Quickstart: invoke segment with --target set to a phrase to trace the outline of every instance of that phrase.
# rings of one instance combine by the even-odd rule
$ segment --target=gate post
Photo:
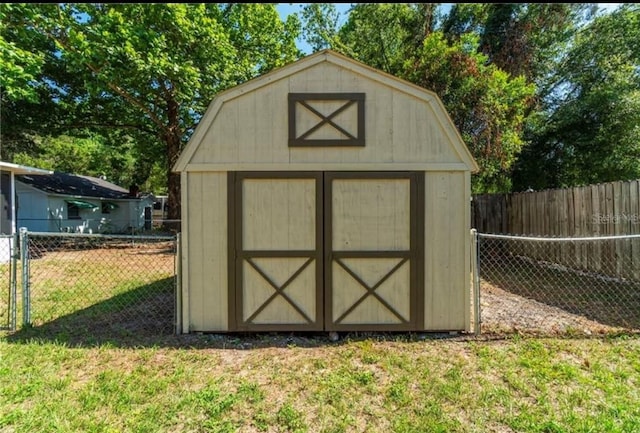
[[[9,325],[9,331],[16,331],[17,319],[17,266],[18,256],[17,252],[18,244],[18,234],[14,233],[10,243],[10,269],[11,267],[10,284],[9,311],[10,312]]]
[[[181,233],[177,233],[174,244],[176,251],[174,258],[175,293],[175,334],[179,335],[183,333],[182,314],[182,266],[181,259],[182,261],[181,246]]]
[[[26,227],[20,227],[20,255],[22,274],[22,287],[23,309],[23,327],[27,326],[31,323],[30,316],[31,307],[30,304],[30,299],[29,264],[29,248],[28,233]]]
[[[479,267],[479,246],[477,230],[475,228],[471,230],[471,260],[472,274],[473,296],[474,318],[474,329],[475,335],[480,335],[481,320],[480,316],[481,312],[480,303],[480,290]]]

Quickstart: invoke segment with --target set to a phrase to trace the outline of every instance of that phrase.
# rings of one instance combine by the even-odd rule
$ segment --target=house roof
[[[129,190],[107,181],[96,177],[78,175],[59,172],[53,172],[52,174],[44,175],[23,174],[16,177],[17,180],[49,194],[66,195],[77,197],[88,197],[110,199],[130,199],[137,198],[130,195]]]
[[[220,93],[211,102],[189,141],[171,170],[178,172],[185,171],[192,157],[202,143],[212,123],[225,104],[248,93],[273,84],[278,81],[309,69],[324,62],[337,66],[404,93],[409,94],[425,102],[430,105],[450,144],[461,160],[472,172],[476,172],[480,169],[467,147],[437,94],[414,84],[366,65],[362,63],[331,50],[324,50],[308,56]]]
[[[3,161],[0,161],[0,169],[12,172],[17,175],[20,174],[48,174],[52,173],[52,171],[16,164]]]

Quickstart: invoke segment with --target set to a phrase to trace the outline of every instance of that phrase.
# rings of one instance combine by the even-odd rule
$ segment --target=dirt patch
[[[506,291],[484,280],[481,283],[481,295],[480,299],[481,313],[481,328],[483,334],[510,333],[530,333],[548,335],[559,335],[576,334],[589,335],[618,333],[630,330],[624,328],[606,325],[577,314],[572,313],[557,307]]]

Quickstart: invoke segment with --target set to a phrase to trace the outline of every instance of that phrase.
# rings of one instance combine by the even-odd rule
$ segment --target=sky
[[[281,17],[284,19],[291,13],[300,12],[302,8],[306,3],[277,3],[277,9]],[[351,7],[351,3],[334,3],[335,6],[340,15],[340,24],[345,20]],[[600,9],[606,12],[610,12],[617,8],[622,3],[597,3]],[[303,39],[299,38],[297,41],[298,48],[306,54],[311,54],[311,48]],[[452,4],[444,3],[445,10]]]

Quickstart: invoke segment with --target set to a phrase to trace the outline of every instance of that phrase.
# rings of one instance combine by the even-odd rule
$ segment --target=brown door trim
[[[228,297],[229,331],[318,331],[322,330],[349,331],[408,331],[424,329],[424,218],[425,212],[424,189],[425,177],[424,172],[228,172]],[[332,251],[332,183],[333,179],[410,179],[410,249],[406,251]],[[313,251],[280,250],[276,251],[242,250],[242,180],[247,179],[296,179],[316,179],[316,245]],[[334,324],[332,318],[332,262],[345,258],[397,258],[410,261],[410,320],[397,324]],[[242,261],[256,257],[306,257],[315,259],[316,273],[316,316],[314,323],[302,324],[258,324],[244,323],[242,319]],[[267,279],[277,292],[276,285]]]
[[[323,329],[323,259],[322,250],[323,228],[323,214],[322,209],[323,191],[322,172],[230,172],[228,176],[229,184],[228,190],[229,198],[228,236],[229,242],[228,272],[229,278],[228,293],[229,331],[318,331]],[[243,217],[242,199],[243,183],[244,179],[315,179],[316,191],[315,204],[316,208],[315,249],[298,251],[294,250],[243,250],[243,242],[242,223]],[[274,293],[259,310],[264,308],[269,302],[279,295],[292,305],[292,301],[283,293],[286,286],[310,264],[310,260],[315,261],[316,286],[315,301],[315,320],[311,320],[304,314],[300,314],[309,322],[305,324],[256,324],[243,320],[243,262],[248,262],[274,288]],[[260,270],[251,259],[262,257],[300,257],[309,259],[291,278],[280,287]],[[249,319],[256,315],[255,311]]]
[[[325,323],[325,329],[332,331],[395,331],[423,330],[424,326],[424,173],[418,172],[324,172],[324,225],[325,235],[324,239]],[[410,179],[410,247],[408,251],[333,251],[332,240],[332,182],[336,179]],[[410,318],[397,324],[346,324],[334,323],[332,307],[333,286],[332,265],[334,261],[341,265],[340,259],[349,257],[402,258],[401,264],[408,260],[410,264]],[[375,296],[375,289],[380,282],[372,288],[362,283],[367,292],[358,302],[362,302],[365,296]],[[394,315],[398,316],[396,311],[383,303]],[[350,306],[350,310],[356,307]]]

